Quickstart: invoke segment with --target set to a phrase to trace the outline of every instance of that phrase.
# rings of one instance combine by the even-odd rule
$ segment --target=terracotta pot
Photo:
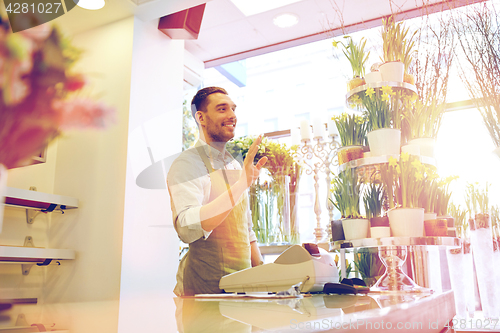
[[[447,220],[445,219],[431,219],[433,220],[428,220],[424,221],[424,225],[425,231],[426,236],[436,236],[443,237],[447,236],[448,229],[447,226]]]
[[[359,77],[356,77],[348,81],[348,91],[352,90],[360,86],[365,84],[366,83],[364,79]]]
[[[429,220],[435,220],[437,218],[437,214],[435,213],[424,213],[424,221]]]
[[[415,83],[415,79],[414,75],[408,73],[404,73],[404,76],[403,81],[409,84],[414,85]]]
[[[347,146],[345,147],[341,147],[337,152],[338,157],[339,165],[341,165],[350,161],[353,160],[359,159],[363,157],[363,146]]]

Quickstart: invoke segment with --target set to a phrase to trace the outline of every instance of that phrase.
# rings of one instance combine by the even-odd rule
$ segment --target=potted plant
[[[435,140],[437,136],[445,109],[445,104],[443,103],[439,104],[437,98],[433,96],[434,97],[429,97],[425,100],[416,100],[411,107],[404,108],[402,116],[404,125],[407,130],[407,134],[408,144],[418,145],[420,148],[420,155],[434,158],[434,150]]]
[[[395,23],[393,16],[382,20],[383,26],[382,30],[383,50],[383,58],[384,64],[380,65],[380,69],[383,81],[403,82],[404,78],[404,73],[407,71],[412,59],[412,55],[414,44],[413,38],[416,32],[407,40],[407,36],[410,28],[405,28],[403,22]]]
[[[335,177],[332,180],[332,186],[333,200],[330,199],[334,207],[338,209],[341,215],[345,239],[349,240],[356,239],[366,238],[368,234],[368,220],[362,217],[360,213],[360,191],[361,183],[359,182],[356,170],[352,169],[348,169],[341,172]]]
[[[354,262],[356,269],[360,274],[367,287],[373,286],[376,282],[385,272],[385,267],[381,261],[379,257],[377,248],[368,248],[364,249],[357,250],[354,256]]]
[[[370,229],[371,238],[375,238],[390,237],[390,229],[388,217],[386,215],[382,216],[382,211],[384,204],[385,197],[384,188],[382,184],[371,183],[369,186],[365,187],[365,193],[364,191],[363,201],[366,213],[366,218],[369,219],[371,228]]]
[[[370,150],[372,156],[395,155],[399,154],[401,143],[401,130],[393,127],[393,114],[391,110],[390,99],[394,93],[391,87],[385,85],[380,89],[374,89],[370,87],[363,92],[359,93],[362,105],[364,109],[364,116],[366,117],[368,125],[367,126],[368,129],[367,138]]]
[[[366,143],[367,122],[365,117],[353,114],[342,113],[344,114],[331,118],[334,120],[340,136],[342,147],[337,150],[339,166],[352,160],[358,159],[363,157],[363,147]]]
[[[371,52],[365,52],[366,39],[361,37],[359,44],[354,43],[353,39],[349,36],[344,36],[344,38],[349,40],[346,45],[341,41],[333,41],[332,43],[335,48],[339,47],[339,44],[343,48],[342,51],[343,53],[350,62],[353,73],[353,77],[348,83],[348,90],[351,90],[361,85],[365,84],[365,80],[363,78],[365,74],[365,65],[370,53]]]
[[[389,163],[381,166],[381,177],[384,183],[385,189],[388,195],[389,205],[392,209],[388,210],[388,214],[392,235],[398,237],[421,237],[424,233],[424,209],[419,206],[419,198],[422,191],[422,184],[423,178],[422,169],[423,167],[418,158],[407,153],[401,153],[399,161],[393,157],[389,157]]]

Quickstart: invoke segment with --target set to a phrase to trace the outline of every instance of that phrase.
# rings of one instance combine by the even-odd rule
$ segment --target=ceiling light
[[[267,0],[230,0],[245,16],[249,16],[268,11],[291,4],[302,0],[275,0],[271,1]]]
[[[286,28],[291,27],[297,24],[299,20],[299,18],[297,15],[289,13],[284,13],[286,14],[281,14],[274,17],[273,22],[275,25],[281,28]]]
[[[80,7],[85,9],[92,10],[97,10],[103,8],[105,4],[105,1],[103,0],[73,0],[74,3]]]

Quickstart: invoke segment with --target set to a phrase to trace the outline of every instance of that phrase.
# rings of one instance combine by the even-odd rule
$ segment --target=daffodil
[[[381,97],[382,101],[389,101],[390,99],[390,95],[386,93],[383,93]]]
[[[418,181],[422,180],[423,179],[423,175],[419,172],[418,171],[413,175],[415,175],[415,179]]]
[[[352,96],[351,99],[351,103],[355,104],[356,105],[360,104],[361,100],[357,94],[356,94]]]
[[[411,163],[412,166],[418,170],[420,170],[422,167],[422,162],[421,164],[420,160],[416,159]]]
[[[404,162],[408,162],[409,158],[409,153],[405,152],[401,153],[401,161]]]
[[[397,160],[397,159],[391,156],[390,158],[389,156],[389,166],[394,167],[398,165]]]
[[[369,88],[365,91],[365,95],[369,97],[369,98],[373,98],[372,97],[375,92],[375,90],[374,89],[370,87],[371,88]]]
[[[393,95],[395,94],[390,86],[383,86],[382,89],[382,93],[385,94],[389,95]]]

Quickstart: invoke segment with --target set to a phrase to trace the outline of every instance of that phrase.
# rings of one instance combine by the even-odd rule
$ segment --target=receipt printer
[[[323,249],[318,248],[316,244],[304,244],[304,247],[297,245],[293,245],[282,253],[274,262],[242,270],[222,277],[218,287],[228,292],[277,292],[287,290],[293,285],[303,281],[300,292],[322,292],[325,283],[339,281],[338,271],[335,262],[328,252]]]

